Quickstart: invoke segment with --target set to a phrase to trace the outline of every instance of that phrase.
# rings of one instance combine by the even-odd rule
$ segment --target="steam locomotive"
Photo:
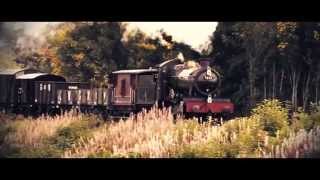
[[[234,104],[228,99],[223,99],[217,98],[217,91],[219,88],[221,78],[218,72],[211,68],[207,60],[200,60],[200,62],[189,61],[185,62],[181,53],[178,57],[164,62],[153,68],[145,69],[123,70],[115,71],[110,74],[107,87],[96,87],[89,83],[71,82],[67,82],[65,78],[60,76],[44,73],[34,69],[11,70],[7,70],[0,72],[0,110],[15,113],[21,113],[26,116],[31,115],[38,115],[43,113],[52,114],[57,114],[75,108],[82,112],[97,113],[106,117],[119,117],[128,116],[133,113],[137,113],[143,109],[148,109],[155,105],[159,107],[172,107],[172,111],[174,115],[179,115],[203,117],[213,117],[217,116],[225,118],[234,113]]]

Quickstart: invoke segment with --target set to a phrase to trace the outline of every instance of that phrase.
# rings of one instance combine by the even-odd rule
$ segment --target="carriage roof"
[[[124,70],[114,71],[113,74],[135,74],[150,73],[154,73],[159,71],[156,69],[135,69],[133,70]]]
[[[0,75],[15,75],[21,72],[22,72],[26,74],[30,73],[27,71],[36,72],[41,72],[32,68],[18,68],[16,69],[0,69]]]
[[[16,79],[21,80],[37,80],[44,81],[42,80],[47,81],[65,81],[65,78],[64,77],[51,74],[43,73],[31,73],[33,74],[28,74],[22,75],[17,77]]]

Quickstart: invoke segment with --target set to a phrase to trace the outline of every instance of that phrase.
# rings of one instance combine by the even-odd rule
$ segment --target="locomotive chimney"
[[[207,68],[210,64],[209,60],[200,60],[200,64],[202,66],[200,67]]]

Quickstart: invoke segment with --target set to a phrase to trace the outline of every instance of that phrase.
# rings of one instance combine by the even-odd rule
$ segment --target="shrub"
[[[307,113],[300,111],[295,113],[294,112],[294,117],[292,118],[292,122],[291,127],[294,132],[298,132],[300,129],[304,129],[309,130],[313,127],[313,123],[311,117]]]
[[[311,122],[312,120],[312,125],[315,126],[320,126],[320,111],[318,111],[316,112],[311,114],[310,116]]]
[[[93,117],[91,118],[87,116],[82,116],[79,120],[72,123],[67,126],[58,129],[54,136],[50,137],[47,142],[49,144],[56,148],[61,150],[65,150],[70,148],[74,145],[75,145],[77,141],[81,138],[82,138],[82,140],[86,139],[90,137],[90,129],[98,127],[100,123],[97,119]]]
[[[13,157],[17,158],[22,157],[32,158],[47,157],[47,158],[54,157],[61,157],[65,150],[71,148],[79,139],[84,140],[90,136],[90,129],[97,127],[100,122],[95,119],[97,118],[82,115],[76,116],[72,116],[73,118],[71,121],[70,118],[71,114],[67,114],[57,118],[42,117],[36,120],[22,121],[11,122],[10,125],[16,127],[14,128],[18,130],[14,133],[7,135],[6,140],[6,157]],[[31,132],[27,133],[26,129],[27,130],[33,129],[38,132]],[[50,131],[44,131],[51,127]],[[22,138],[20,134],[27,136]],[[36,130],[35,125],[38,125]],[[18,141],[22,144],[17,144]]]
[[[308,133],[306,130],[302,129],[295,133],[291,133],[291,135],[283,141],[280,145],[276,146],[275,147],[271,152],[266,154],[264,157],[281,158],[290,158],[311,157],[319,157],[320,153],[320,127],[313,127]]]
[[[278,131],[282,136],[286,136],[288,132],[289,123],[288,116],[288,110],[282,107],[280,102],[279,101],[274,99],[275,100],[265,100],[252,110],[252,116],[257,116],[260,120],[264,129],[264,130],[268,132],[270,136],[276,136]]]

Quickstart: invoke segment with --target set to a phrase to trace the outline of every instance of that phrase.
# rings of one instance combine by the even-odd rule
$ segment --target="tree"
[[[75,23],[66,23],[60,24],[54,32],[48,39],[52,49],[54,49],[60,61],[61,73],[66,76],[71,80],[84,81],[90,81],[105,83],[107,74],[116,69],[126,68],[128,63],[127,51],[124,47],[122,40],[124,29],[121,23],[111,22],[79,22]]]
[[[278,98],[282,100],[291,100],[294,111],[300,105],[306,110],[312,96],[314,101],[318,102],[319,62],[319,51],[317,47],[319,44],[319,23],[313,22],[241,22],[239,23],[229,22],[227,23],[219,23],[216,31],[211,40],[213,49],[210,56],[214,58],[214,63],[220,66],[224,79],[222,85],[222,95],[231,97],[234,102],[244,107],[250,105],[243,109],[247,109],[258,101],[268,98]]]
[[[125,43],[125,47],[126,47],[129,53],[129,68],[146,68],[153,67],[158,64],[166,60],[174,58],[178,55],[180,51],[188,59],[194,60],[200,58],[200,53],[195,50],[190,46],[184,43],[174,41],[172,36],[167,33],[163,30],[159,30],[159,36],[153,38],[146,35],[145,33],[138,29],[135,29],[128,33]]]

